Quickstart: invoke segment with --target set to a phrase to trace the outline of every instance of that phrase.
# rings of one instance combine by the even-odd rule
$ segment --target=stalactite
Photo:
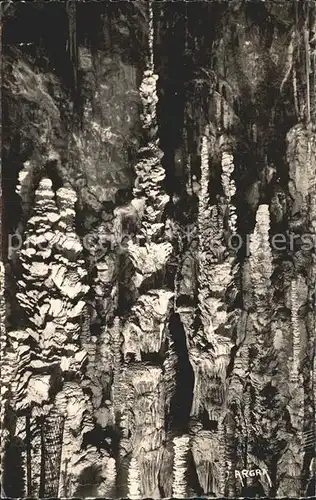
[[[297,37],[296,30],[293,30],[292,34],[291,35],[291,39],[288,47],[286,65],[286,71],[280,86],[280,93],[282,93],[284,86],[287,82],[290,76],[293,66],[295,43],[295,41]]]
[[[68,18],[68,25],[69,35],[68,39],[70,60],[73,68],[73,74],[75,89],[77,86],[77,66],[78,62],[77,47],[77,40],[76,29],[77,25],[76,20],[76,3],[72,1],[67,1],[66,5],[66,9]]]
[[[174,447],[174,451],[173,474],[173,482],[172,493],[174,498],[186,498],[187,494],[187,481],[186,477],[187,471],[187,455],[188,455],[190,439],[189,436],[180,436],[173,439]]]

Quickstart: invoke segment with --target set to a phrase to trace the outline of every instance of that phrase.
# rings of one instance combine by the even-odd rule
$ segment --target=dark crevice
[[[7,446],[2,467],[3,477],[3,489],[8,498],[22,498],[24,493],[25,477],[25,471],[23,466],[22,453],[24,450],[24,444],[22,440],[15,436]]]
[[[203,489],[200,484],[194,461],[193,455],[191,449],[188,454],[188,488],[194,491],[195,495],[199,497],[205,493],[208,493],[203,491]]]
[[[188,431],[189,427],[190,413],[193,399],[194,377],[194,373],[189,358],[187,347],[185,330],[181,322],[179,314],[173,312],[170,317],[169,327],[171,336],[174,343],[174,347],[178,358],[176,368],[176,390],[174,395],[172,398],[170,408],[170,427],[184,433]]]

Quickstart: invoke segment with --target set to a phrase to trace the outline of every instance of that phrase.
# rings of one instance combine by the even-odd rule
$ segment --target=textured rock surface
[[[302,497],[315,495],[315,356],[316,208],[315,59],[316,41],[315,2],[276,1],[138,2],[58,2],[11,5],[3,7],[3,137],[1,301],[1,483],[8,497],[144,498],[241,497]]]

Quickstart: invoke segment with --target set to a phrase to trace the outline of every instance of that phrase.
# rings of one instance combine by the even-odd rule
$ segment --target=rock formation
[[[316,5],[314,0],[174,2],[133,2],[25,3],[3,6],[3,78],[2,258],[0,268],[1,437],[2,489],[8,497],[148,498],[237,497],[302,497],[315,495],[315,386],[316,174],[315,95]]]

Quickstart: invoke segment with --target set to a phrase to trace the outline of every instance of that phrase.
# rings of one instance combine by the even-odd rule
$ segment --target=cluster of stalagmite
[[[287,133],[287,157],[289,165],[289,189],[293,202],[289,216],[293,244],[290,249],[293,256],[293,264],[287,289],[287,303],[291,312],[290,321],[291,338],[286,363],[288,367],[289,386],[291,393],[287,406],[292,429],[288,447],[284,451],[279,465],[281,473],[292,479],[280,484],[279,493],[286,495],[293,494],[304,495],[301,478],[305,477],[308,482],[314,476],[313,454],[312,450],[315,442],[315,393],[313,393],[313,382],[315,378],[315,300],[314,296],[315,286],[315,204],[316,194],[315,183],[316,165],[315,161],[316,143],[316,138],[314,133],[302,124],[298,124]],[[310,244],[304,245],[304,233],[308,235]]]
[[[19,256],[22,267],[22,276],[18,282],[19,290],[17,297],[21,306],[25,311],[32,328],[39,332],[38,345],[42,359],[59,360],[63,371],[80,371],[85,355],[84,351],[80,351],[79,343],[81,315],[85,305],[85,296],[90,287],[86,284],[87,273],[82,255],[82,246],[74,230],[74,224],[75,212],[73,207],[76,200],[76,195],[71,189],[61,188],[56,192],[57,206],[54,200],[54,194],[51,181],[47,178],[43,178],[37,191],[33,215],[28,222],[24,241]],[[66,358],[63,354],[66,350],[68,354]]]
[[[98,495],[115,496],[117,478],[125,477],[126,494],[135,499],[160,495],[159,473],[164,459],[165,408],[170,409],[177,359],[168,326],[174,291],[151,287],[152,274],[162,272],[172,252],[172,244],[148,232],[142,218],[138,242],[129,242],[127,249],[133,268],[132,281],[136,289],[143,288],[142,293],[136,295],[128,315],[121,320],[115,313],[115,274],[118,266],[113,252],[97,254],[97,243],[89,247],[97,277],[94,282],[95,296],[104,301],[107,293],[112,301],[104,327],[98,339],[90,334],[86,295],[89,290],[82,246],[74,230],[76,194],[69,188],[61,188],[54,194],[51,181],[43,177],[35,195],[34,211],[27,223],[24,242],[18,254],[22,269],[17,298],[26,315],[29,328],[7,332],[6,340],[4,380],[1,396],[4,410],[8,389],[12,394],[10,402],[17,413],[15,429],[2,436],[3,441],[14,438],[26,443],[20,459],[28,472],[24,494],[78,495],[83,487],[81,474],[96,463],[100,463]],[[194,390],[190,417],[197,420],[205,410],[215,430],[192,426],[190,433],[175,437],[171,460],[173,466],[172,495],[182,499],[188,495],[188,452],[192,453],[199,483],[203,491],[217,495],[236,494],[239,487],[234,479],[234,468],[243,468],[242,458],[235,453],[238,446],[249,469],[259,467],[267,471],[268,479],[262,479],[261,484],[269,492],[271,467],[267,452],[261,458],[259,443],[268,447],[268,438],[273,439],[273,417],[266,407],[265,393],[271,389],[271,368],[267,369],[266,358],[285,360],[284,374],[288,374],[291,393],[289,402],[284,401],[275,409],[274,418],[279,419],[282,411],[289,415],[293,434],[288,448],[278,443],[277,453],[281,454],[279,468],[293,479],[286,486],[281,480],[277,490],[282,493],[301,492],[299,478],[306,465],[311,429],[304,438],[303,428],[311,425],[304,388],[308,382],[301,362],[306,344],[314,339],[313,320],[302,313],[311,296],[313,273],[307,279],[302,270],[302,248],[295,253],[295,265],[287,284],[282,304],[290,309],[291,340],[286,345],[290,352],[287,360],[279,347],[284,345],[285,325],[271,316],[273,261],[274,256],[270,241],[271,224],[269,204],[259,204],[254,229],[249,240],[249,254],[243,265],[242,278],[245,289],[243,313],[227,311],[225,294],[236,278],[235,258],[225,239],[224,230],[226,221],[232,233],[236,231],[236,219],[222,207],[231,207],[231,199],[235,192],[231,177],[233,170],[233,155],[222,153],[222,182],[226,203],[210,206],[208,179],[209,138],[205,135],[202,142],[201,161],[201,190],[199,194],[199,245],[197,255],[199,267],[199,287],[198,300],[201,323],[197,335],[193,334],[194,308],[179,308],[181,320],[186,319],[185,330],[190,362],[194,372]],[[84,442],[83,436],[93,432],[96,422],[104,429],[117,421],[121,432],[118,466],[106,450]],[[315,231],[314,185],[301,185],[291,165],[291,187],[294,198],[294,211],[310,202],[310,215],[305,224]],[[230,334],[236,327],[237,336],[232,377],[227,381],[227,371],[233,345]],[[159,362],[146,361],[147,354],[160,356]],[[303,133],[297,129],[300,150]],[[307,258],[315,259],[313,248]],[[286,433],[278,419],[279,431]],[[46,468],[45,477],[41,471],[44,463]],[[310,359],[313,376],[316,371]],[[27,464],[31,456],[32,468]],[[309,170],[314,169],[310,159]],[[67,381],[70,374],[74,381]]]
[[[135,197],[128,203],[111,208],[117,192],[116,179],[107,186],[103,171],[116,170],[116,151],[129,149],[128,140],[115,143],[123,128],[117,108],[117,94],[113,100],[117,130],[93,115],[112,92],[111,57],[105,58],[106,73],[103,98],[92,92],[91,102],[83,95],[85,130],[73,133],[74,147],[80,154],[72,167],[49,146],[48,133],[40,136],[46,161],[57,162],[64,187],[54,190],[52,181],[34,159],[24,162],[15,190],[21,201],[23,217],[18,226],[22,247],[8,256],[16,267],[19,323],[11,330],[1,323],[1,453],[7,471],[13,467],[13,477],[22,477],[21,495],[38,497],[185,498],[195,496],[225,497],[252,496],[247,488],[259,489],[263,496],[304,496],[315,471],[315,415],[316,390],[315,335],[316,247],[306,249],[301,236],[308,231],[316,238],[316,137],[310,124],[314,109],[311,109],[310,64],[313,64],[309,44],[306,43],[308,77],[298,82],[292,53],[295,104],[304,112],[303,86],[307,92],[307,125],[302,122],[291,129],[287,136],[288,187],[284,185],[285,164],[272,182],[264,165],[253,187],[248,213],[242,183],[257,174],[248,157],[264,162],[267,132],[260,123],[244,123],[247,137],[239,136],[241,95],[236,81],[231,85],[217,76],[206,114],[196,104],[197,89],[185,106],[182,185],[177,185],[171,201],[166,193],[167,151],[165,167],[158,137],[158,74],[155,73],[154,50],[153,1],[144,2],[148,8],[148,63],[139,90],[142,132],[136,139],[135,183],[128,194]],[[280,251],[272,245],[272,236],[286,223],[286,238],[293,232],[296,240]],[[80,48],[80,68],[91,75],[98,64],[88,49]],[[135,83],[136,66],[124,64],[118,56],[115,64]],[[238,253],[239,227],[247,229],[246,252]],[[245,165],[239,165],[245,144],[256,145],[254,157],[245,155]],[[212,88],[213,68],[205,80],[198,78],[196,87]],[[60,113],[48,93],[44,93],[47,110],[51,105],[57,120]],[[161,80],[161,92],[168,103],[169,72],[165,81]],[[219,60],[224,58],[225,36],[220,39]],[[259,471],[259,474],[242,477],[237,471]],[[196,151],[197,131],[202,131],[200,151]],[[0,297],[0,319],[5,316],[3,296]],[[185,41],[187,52],[191,43],[198,44],[190,35]],[[252,44],[244,40],[240,46],[253,50]],[[78,222],[82,213],[88,219],[80,226]],[[250,81],[252,96],[257,96],[257,90]],[[4,267],[0,267],[0,282],[4,280]],[[164,62],[159,69],[164,78]],[[229,79],[230,62],[225,69]],[[101,151],[90,144],[99,143]]]
[[[7,341],[6,366],[13,368],[10,404],[20,419],[27,418],[23,441],[30,450],[28,460],[32,460],[32,468],[28,462],[27,470],[31,470],[25,493],[36,495],[73,495],[76,491],[81,473],[103,457],[94,446],[87,447],[84,443],[84,434],[92,430],[94,426],[92,406],[88,396],[82,390],[81,386],[87,354],[81,346],[81,327],[86,295],[89,289],[84,261],[82,257],[82,246],[74,228],[76,194],[69,188],[60,188],[56,193],[56,202],[50,179],[43,177],[35,194],[35,203],[33,213],[27,224],[23,245],[18,254],[22,269],[17,298],[20,305],[25,311],[29,327],[22,331],[9,331]],[[102,459],[105,467],[108,457],[107,453]],[[42,471],[46,463],[44,476]],[[46,465],[52,462],[53,466]]]
[[[212,149],[216,147],[215,138],[206,130],[202,138],[201,157],[201,173],[198,212],[198,231],[199,243],[196,261],[198,268],[198,302],[201,325],[198,331],[194,331],[194,310],[186,307],[179,309],[181,319],[185,327],[187,337],[189,358],[194,372],[194,385],[191,418],[197,418],[206,410],[209,420],[215,422],[218,430],[208,434],[210,442],[208,449],[215,446],[217,450],[216,458],[205,451],[205,458],[201,461],[197,448],[192,449],[198,476],[205,492],[213,491],[217,495],[225,494],[226,461],[224,440],[225,436],[225,428],[223,421],[225,416],[227,383],[226,374],[230,360],[230,354],[233,346],[232,333],[238,323],[240,314],[239,309],[229,313],[227,305],[227,292],[230,288],[232,296],[236,287],[234,283],[239,268],[235,264],[235,253],[227,238],[225,228],[228,224],[231,236],[236,230],[236,218],[231,200],[236,191],[231,175],[234,168],[232,155],[223,151],[221,160],[222,172],[222,184],[225,200],[218,199],[218,204],[211,206],[209,196],[209,161]],[[198,439],[199,432],[210,432],[202,430],[197,433],[193,431],[194,439]],[[223,446],[217,446],[217,441],[223,441]],[[183,281],[179,288],[185,290]],[[213,473],[217,468],[216,479]],[[188,269],[188,273],[192,276],[192,272]]]

